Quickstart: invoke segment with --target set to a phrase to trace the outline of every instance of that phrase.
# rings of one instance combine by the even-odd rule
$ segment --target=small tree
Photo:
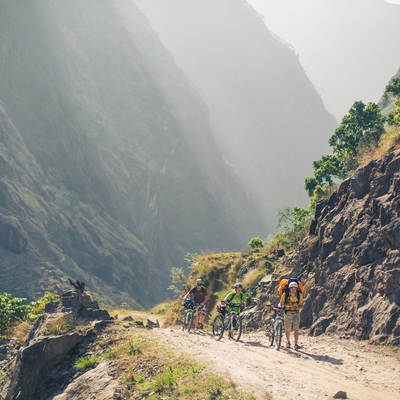
[[[388,94],[390,93],[396,97],[400,97],[400,78],[398,77],[396,77],[391,80],[391,81],[386,87],[384,93],[384,99],[387,100],[388,100]]]
[[[339,126],[329,140],[329,144],[333,147],[333,155],[322,156],[321,160],[313,162],[314,176],[306,178],[305,183],[305,189],[311,198],[317,188],[327,185],[331,188],[335,184],[333,178],[344,179],[350,171],[357,166],[357,157],[360,153],[362,149],[377,144],[384,130],[384,122],[378,105],[370,102],[366,105],[360,101],[355,101],[348,114],[344,116]]]
[[[400,125],[400,78],[396,77],[397,78],[393,78],[391,82],[386,86],[384,94],[384,99],[388,101],[388,94],[390,93],[396,98],[394,103],[395,107],[394,111],[388,113],[386,117],[386,122],[390,125]]]
[[[333,153],[343,165],[343,172],[347,173],[356,166],[355,159],[359,153],[361,148],[374,144],[377,144],[384,130],[384,125],[382,116],[378,104],[370,102],[366,105],[361,101],[355,101],[348,114],[344,116],[339,127],[335,131],[329,140],[329,144],[333,147]]]
[[[253,237],[248,244],[252,249],[256,249],[263,248],[265,245],[264,241],[262,239],[258,237]]]
[[[176,297],[177,297],[181,294],[185,287],[186,282],[186,278],[184,272],[182,268],[178,268],[174,267],[171,270],[171,285],[166,289],[173,292]]]
[[[192,253],[189,252],[185,255],[184,259],[188,264],[188,269],[191,269],[194,263],[199,259],[200,255],[196,253]]]

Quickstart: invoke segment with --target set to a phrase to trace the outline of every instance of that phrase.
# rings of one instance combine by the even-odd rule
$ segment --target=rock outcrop
[[[308,286],[307,300],[302,315],[302,321],[304,325],[311,328],[311,334],[334,333],[369,340],[374,343],[400,344],[400,151],[396,150],[381,160],[375,160],[365,166],[360,168],[349,178],[341,183],[338,189],[328,200],[321,202],[317,208],[314,220],[310,229],[310,236],[304,240],[298,253],[288,261],[293,270],[293,274],[299,276]]]
[[[73,358],[79,351],[78,346],[91,341],[96,337],[96,332],[89,324],[95,325],[97,330],[102,328],[99,321],[106,322],[113,319],[106,310],[100,310],[96,301],[92,301],[89,296],[78,291],[72,291],[64,294],[59,302],[50,304],[46,308],[46,313],[39,317],[34,325],[24,346],[20,349],[11,365],[8,382],[0,391],[0,400],[11,400],[46,399],[58,385],[54,383],[60,379],[59,374],[54,372],[62,363]],[[79,332],[73,328],[78,325],[89,325],[85,333]],[[65,386],[65,376],[61,380]],[[64,376],[66,368],[62,368]]]

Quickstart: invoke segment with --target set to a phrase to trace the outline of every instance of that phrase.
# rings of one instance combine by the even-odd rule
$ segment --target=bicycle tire
[[[281,345],[283,330],[283,324],[281,320],[279,320],[275,322],[275,346],[276,350],[279,350]]]
[[[181,330],[184,331],[185,331],[186,325],[187,310],[185,310],[182,317],[181,322]]]
[[[218,314],[214,319],[212,325],[212,334],[214,338],[218,341],[222,338],[225,329],[224,322],[225,322],[223,317],[221,316],[223,315]]]
[[[274,324],[274,320],[272,319],[269,324],[267,328],[266,335],[270,343],[270,346],[273,346],[274,344],[275,335]]]
[[[240,338],[242,333],[242,322],[239,316],[235,313],[234,313],[230,316],[229,333],[229,339],[233,340],[237,342]]]
[[[194,315],[193,310],[189,310],[186,319],[186,323],[185,323],[187,331],[190,332],[193,327],[194,321]]]

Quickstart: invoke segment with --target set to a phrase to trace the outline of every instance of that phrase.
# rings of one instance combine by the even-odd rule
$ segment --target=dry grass
[[[30,332],[32,328],[32,323],[25,321],[23,321],[18,324],[8,329],[7,334],[7,336],[11,337],[16,340],[18,344],[23,345],[27,339]]]
[[[395,150],[400,149],[400,127],[392,126],[386,130],[386,131],[382,136],[377,147],[368,148],[361,152],[361,153],[357,159],[359,166],[364,166],[373,160],[378,160],[384,157],[390,152]]]
[[[243,277],[242,283],[244,287],[248,287],[255,286],[266,274],[267,273],[263,270],[258,269],[254,269],[250,271]]]
[[[104,357],[111,359],[116,367],[116,374],[120,382],[124,398],[193,399],[208,399],[223,400],[227,399],[254,400],[252,395],[238,392],[233,383],[221,376],[208,372],[207,366],[197,362],[189,355],[164,346],[150,331],[135,328],[131,328],[127,331],[122,331],[114,337],[113,344],[107,347],[107,352]]]

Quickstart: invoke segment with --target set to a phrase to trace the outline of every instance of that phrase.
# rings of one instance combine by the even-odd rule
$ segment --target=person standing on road
[[[202,279],[197,279],[196,286],[191,289],[183,298],[185,301],[188,297],[192,296],[195,303],[197,307],[197,312],[195,313],[194,322],[195,328],[202,329],[203,327],[203,323],[205,319],[206,315],[206,309],[205,305],[209,298],[209,294],[207,290],[203,285]]]
[[[299,335],[300,316],[300,312],[303,307],[304,302],[302,293],[299,289],[297,282],[291,282],[289,285],[289,293],[283,292],[278,307],[285,307],[285,331],[287,342],[286,348],[291,348],[290,337],[290,333],[293,326],[295,344],[294,345],[295,350],[298,350],[300,347],[298,343]]]

